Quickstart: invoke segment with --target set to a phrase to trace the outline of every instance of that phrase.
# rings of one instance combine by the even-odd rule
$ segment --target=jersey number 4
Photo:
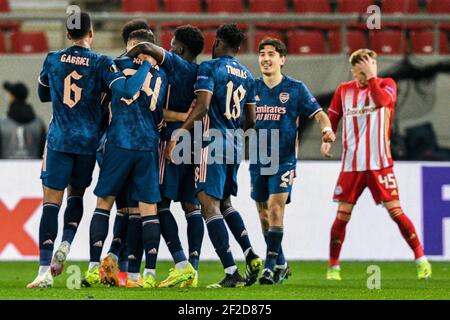
[[[241,113],[241,103],[245,96],[246,92],[246,91],[241,84],[236,90],[232,90],[234,89],[234,84],[231,80],[227,84],[226,107],[225,111],[224,116],[228,119],[232,118],[235,119],[239,118]],[[231,104],[231,99],[233,99],[234,104],[232,108]]]
[[[63,103],[69,107],[69,108],[73,108],[80,100],[81,99],[82,89],[79,87],[74,83],[72,83],[72,79],[76,80],[80,80],[83,76],[79,74],[75,70],[67,76],[64,80],[64,92]],[[73,100],[72,97],[72,93],[73,95]]]
[[[156,78],[155,84],[153,89],[150,88],[150,83],[152,78],[152,74],[148,73],[143,84],[141,89],[147,96],[152,97],[149,108],[153,112],[156,108],[161,87],[162,81],[160,77]],[[127,105],[131,105],[135,100],[139,98],[140,94],[139,90],[132,99],[126,99],[122,98],[121,101],[125,102]],[[123,72],[125,76],[133,76],[138,70],[132,69],[124,69]]]

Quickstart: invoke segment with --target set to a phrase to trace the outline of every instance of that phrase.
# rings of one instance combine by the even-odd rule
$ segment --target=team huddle
[[[385,206],[414,253],[419,279],[431,278],[431,269],[413,225],[401,209],[389,144],[391,123],[396,100],[396,83],[391,79],[377,78],[376,53],[362,48],[350,56],[354,80],[340,84],[326,114],[306,86],[300,81],[284,75],[281,70],[286,61],[287,47],[278,39],[266,38],[258,45],[261,79],[256,79],[235,57],[245,37],[243,32],[234,24],[225,24],[218,28],[212,50],[212,60],[196,63],[197,56],[203,51],[204,39],[201,30],[188,24],[175,29],[169,52],[158,46],[146,21],[132,20],[121,29],[126,52],[114,60],[91,50],[94,34],[89,14],[80,13],[78,26],[67,27],[67,37],[73,44],[70,48],[48,53],[39,76],[38,94],[42,102],[52,102],[53,110],[41,172],[44,194],[43,210],[39,230],[40,268],[37,276],[27,288],[47,288],[53,286],[53,277],[61,275],[83,213],[83,195],[92,182],[92,174],[97,161],[100,172],[94,192],[98,200],[89,226],[90,262],[81,284],[85,287],[101,284],[137,288],[198,287],[198,270],[205,227],[225,272],[223,280],[206,287],[211,288],[250,286],[257,282],[263,285],[282,284],[292,273],[282,249],[284,206],[289,203],[296,171],[297,135],[300,119],[314,118],[319,124],[322,135],[321,154],[329,159],[339,122],[343,118],[343,151],[342,170],[335,189],[334,200],[338,201],[338,213],[331,229],[330,256],[326,279],[341,280],[339,258],[347,224],[354,205],[367,185],[377,203]],[[264,262],[254,251],[241,214],[230,201],[238,192],[237,174],[241,157],[245,152],[245,140],[238,135],[254,131],[259,139],[247,151],[258,156],[250,163],[251,198],[255,201],[267,247]],[[169,249],[174,265],[165,280],[156,282],[156,264],[161,236]],[[172,202],[180,202],[187,221],[188,255],[182,246],[176,221],[170,209]],[[246,268],[241,276],[230,249],[228,228],[245,254]],[[67,199],[61,245],[53,249],[58,230],[58,215],[66,189]],[[111,242],[106,257],[101,257],[108,231],[110,214],[115,203],[117,209]],[[267,162],[261,150],[269,151],[270,159],[276,158],[276,166]],[[190,135],[198,124],[201,128],[200,141]],[[263,142],[261,137],[267,132],[278,139]],[[146,264],[142,275],[140,270],[144,255]]]

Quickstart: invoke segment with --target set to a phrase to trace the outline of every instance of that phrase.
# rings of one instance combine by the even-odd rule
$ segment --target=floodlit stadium
[[[0,300],[347,300],[440,300],[450,298],[450,108],[450,0],[39,0],[0,0],[0,196]]]

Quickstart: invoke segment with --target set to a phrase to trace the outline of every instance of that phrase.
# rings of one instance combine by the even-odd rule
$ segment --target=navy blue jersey
[[[149,151],[154,151],[158,150],[159,130],[162,125],[163,117],[163,108],[166,100],[168,83],[167,77],[165,72],[156,66],[150,69],[141,89],[133,99],[124,99],[113,92],[111,102],[111,116],[109,125],[107,129],[107,141],[114,146],[130,150]],[[143,61],[137,58],[133,59],[126,57],[122,57],[114,60],[117,66],[127,77],[131,77],[139,68]]]
[[[244,113],[244,108],[246,104],[255,104],[255,82],[251,73],[233,57],[228,56],[224,56],[219,58],[207,61],[200,64],[197,75],[197,81],[195,85],[195,92],[206,91],[213,94],[210,107],[207,115],[204,120],[204,132],[211,128],[220,130],[225,141],[230,145],[230,143],[239,148],[240,146],[235,144],[235,137],[233,132],[238,129],[242,129],[242,121]]]
[[[274,147],[279,154],[279,164],[284,167],[295,166],[296,162],[296,151],[297,135],[299,123],[299,118],[310,118],[320,111],[321,107],[304,83],[300,81],[284,75],[281,83],[271,89],[266,85],[262,79],[255,80],[256,102],[256,130],[264,129],[268,129],[268,138],[267,140],[268,150],[272,155]],[[279,146],[271,146],[270,129],[279,129]],[[258,168],[258,165],[251,165],[251,170]],[[260,139],[258,139],[258,144],[260,143]]]
[[[38,80],[42,86],[49,87],[53,109],[52,121],[49,126],[47,141],[47,146],[51,149],[57,151],[78,154],[95,154],[100,136],[100,128],[102,120],[101,101],[102,93],[106,91],[114,81],[125,76],[117,68],[111,58],[97,53],[87,48],[77,46],[73,46],[63,50],[48,53]]]
[[[164,57],[160,67],[166,71],[169,81],[168,100],[167,109],[175,111],[185,113],[188,111],[195,101],[194,87],[197,75],[198,65],[195,63],[187,61],[177,54],[164,50]],[[162,140],[169,140],[173,131],[181,127],[183,123],[181,122],[167,122],[165,127],[162,132],[161,137]]]

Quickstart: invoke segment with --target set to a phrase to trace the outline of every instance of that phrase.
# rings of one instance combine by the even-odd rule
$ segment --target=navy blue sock
[[[267,237],[268,239],[268,243],[267,247],[265,265],[265,269],[275,270],[274,269],[278,255],[278,253],[280,249],[283,236],[283,227],[270,227],[268,233]]]
[[[156,269],[156,263],[161,233],[160,223],[157,215],[151,216],[142,217],[142,237],[145,256],[146,261],[145,266],[146,269]]]
[[[64,217],[64,225],[62,238],[62,242],[66,241],[70,244],[72,243],[81,220],[83,215],[83,196],[69,196],[67,199],[67,206],[65,210]]]
[[[104,243],[108,233],[110,212],[107,210],[96,208],[92,217],[90,228],[90,262],[100,262],[100,259]]]
[[[118,260],[119,270],[122,272],[128,272],[128,248],[126,244],[123,244],[120,249],[118,257],[119,258]]]
[[[39,238],[40,260],[40,266],[49,266],[52,258],[54,246],[54,242],[56,238],[58,229],[58,215],[60,207],[59,205],[52,203],[43,203],[43,210],[40,222],[39,231]]]
[[[209,236],[214,247],[220,259],[224,269],[236,265],[229,246],[229,239],[227,230],[222,216],[216,215],[207,219],[206,222],[207,227]]]
[[[142,236],[142,218],[138,215],[130,215],[129,218],[127,236],[128,258],[128,273],[139,273],[142,260],[143,253]]]
[[[241,216],[233,207],[230,207],[225,210],[222,213],[229,228],[236,240],[240,245],[243,252],[246,253],[252,247],[249,239],[247,229],[246,231],[245,225]]]
[[[187,225],[187,234],[189,250],[189,261],[196,270],[198,270],[199,262],[204,233],[204,224],[200,209],[199,209],[186,213]]]
[[[122,246],[126,241],[127,230],[128,224],[128,213],[121,211],[117,211],[116,216],[114,221],[113,234],[113,239],[110,247],[108,252],[112,253],[117,256],[119,256]]]
[[[276,262],[276,265],[285,265],[286,261],[283,251],[281,243],[280,245],[280,250],[279,250]],[[268,230],[264,230],[263,233],[266,245],[268,244]]]
[[[169,208],[163,208],[158,211],[158,217],[160,222],[160,226],[161,234],[164,239],[169,250],[175,263],[178,263],[182,261],[186,261],[187,259],[183,250],[179,236],[177,223],[171,212]]]

